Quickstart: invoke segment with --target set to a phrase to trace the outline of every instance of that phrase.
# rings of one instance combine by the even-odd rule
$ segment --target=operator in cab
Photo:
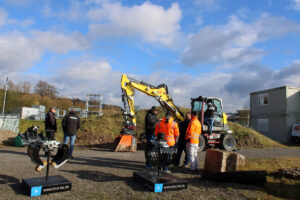
[[[165,117],[156,125],[155,132],[155,136],[159,135],[157,134],[159,133],[163,133],[164,135],[164,140],[166,140],[169,147],[174,146],[179,136],[179,132],[178,125],[169,112],[168,111],[165,115]],[[163,171],[167,173],[171,173],[167,166],[163,166]]]
[[[216,107],[210,100],[207,104],[207,109],[204,114],[204,123],[208,125],[209,129],[208,132],[211,136],[213,129],[214,117],[214,113],[216,109]]]

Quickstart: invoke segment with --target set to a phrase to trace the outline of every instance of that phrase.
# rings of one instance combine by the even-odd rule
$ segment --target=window
[[[265,105],[269,104],[269,96],[267,92],[266,94],[262,94],[258,95],[258,104],[261,105]]]
[[[260,131],[268,131],[269,130],[268,125],[269,120],[265,118],[261,119],[257,119],[257,129]]]
[[[222,108],[221,101],[217,99],[214,99],[214,102],[213,102],[216,107],[216,109],[215,113],[216,113],[221,116],[223,115],[222,110]]]
[[[193,105],[193,111],[200,112],[201,112],[202,108],[202,101],[195,101]]]

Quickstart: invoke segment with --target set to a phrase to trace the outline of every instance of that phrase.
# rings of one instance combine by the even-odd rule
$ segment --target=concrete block
[[[245,158],[243,155],[232,152],[221,151],[221,150],[210,149],[206,151],[205,161],[204,172],[207,173],[212,173],[229,172],[233,172],[237,170],[237,168],[241,167],[245,165]]]

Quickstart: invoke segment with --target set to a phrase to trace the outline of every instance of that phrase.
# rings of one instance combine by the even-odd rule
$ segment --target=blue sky
[[[57,87],[62,96],[73,97],[84,97],[85,93],[94,92],[103,94],[105,103],[121,105],[120,80],[122,73],[127,73],[136,78],[156,85],[166,83],[175,102],[181,106],[189,106],[189,98],[201,95],[208,96],[217,96],[223,98],[226,111],[232,111],[249,106],[249,92],[285,85],[300,86],[300,0],[193,0],[181,1],[161,0],[145,1],[89,0],[38,0],[3,0],[0,4],[0,71],[2,84],[6,76],[16,81],[29,81],[34,84],[39,80],[46,80]],[[138,92],[136,104],[142,107],[148,107],[157,102]]]

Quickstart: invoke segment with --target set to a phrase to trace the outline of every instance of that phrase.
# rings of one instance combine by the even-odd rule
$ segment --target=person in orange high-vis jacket
[[[186,147],[190,164],[190,169],[193,171],[197,170],[198,166],[198,157],[197,153],[199,142],[199,137],[201,133],[202,129],[200,121],[198,119],[198,113],[194,111],[192,113],[192,118],[188,126],[186,134],[186,138],[187,142]]]
[[[164,133],[164,139],[167,140],[168,147],[169,146],[174,146],[178,137],[179,137],[179,130],[178,125],[175,120],[171,117],[169,113],[166,113],[165,117],[158,123],[157,124],[155,130],[155,135],[156,137],[158,133]]]
[[[155,136],[157,136],[159,132],[164,134],[164,140],[168,140],[167,141],[168,146],[174,146],[177,141],[177,139],[179,136],[179,130],[178,125],[171,115],[168,113],[166,113],[165,117],[158,123],[157,124],[155,130]],[[169,171],[167,166],[164,166],[163,169],[164,172],[171,173],[171,171]]]

